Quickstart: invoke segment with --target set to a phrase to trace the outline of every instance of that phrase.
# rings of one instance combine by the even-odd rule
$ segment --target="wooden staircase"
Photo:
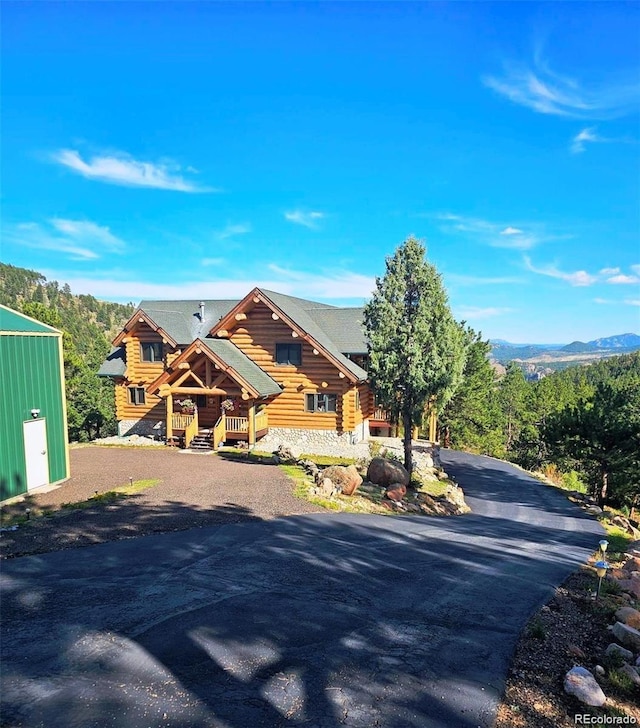
[[[192,451],[203,452],[213,451],[213,434],[211,429],[200,429],[197,435],[194,436],[191,441],[189,447]]]

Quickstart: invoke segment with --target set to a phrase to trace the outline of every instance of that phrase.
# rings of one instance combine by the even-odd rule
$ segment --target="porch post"
[[[170,391],[166,398],[166,438],[168,443],[173,436],[172,422],[173,410],[173,397]]]
[[[248,409],[248,443],[250,447],[254,446],[256,441],[255,420],[255,400],[252,400],[251,404]]]

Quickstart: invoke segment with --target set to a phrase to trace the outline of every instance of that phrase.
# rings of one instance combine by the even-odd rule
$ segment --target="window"
[[[145,389],[142,387],[128,387],[129,397],[129,403],[135,405],[145,405]]]
[[[276,343],[276,363],[282,365],[301,365],[302,346],[300,343]]]
[[[336,412],[337,400],[337,394],[306,394],[306,410],[310,412]]]
[[[163,346],[161,342],[141,342],[141,361],[146,362],[162,362],[163,358]]]
[[[360,391],[356,389],[355,396],[355,407],[356,411],[360,411],[361,409]]]
[[[196,395],[196,405],[198,409],[205,408],[207,405],[207,399],[206,395]]]

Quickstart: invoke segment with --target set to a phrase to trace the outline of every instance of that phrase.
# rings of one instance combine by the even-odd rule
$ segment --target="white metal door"
[[[46,427],[46,423],[45,419],[39,419],[23,422],[23,426],[25,449],[25,456],[27,480],[27,490],[49,484],[49,470],[47,450]]]

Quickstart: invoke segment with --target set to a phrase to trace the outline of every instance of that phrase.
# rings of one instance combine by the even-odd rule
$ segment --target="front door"
[[[49,484],[49,467],[47,450],[46,423],[45,419],[30,420],[23,423],[27,485],[27,490]]]

